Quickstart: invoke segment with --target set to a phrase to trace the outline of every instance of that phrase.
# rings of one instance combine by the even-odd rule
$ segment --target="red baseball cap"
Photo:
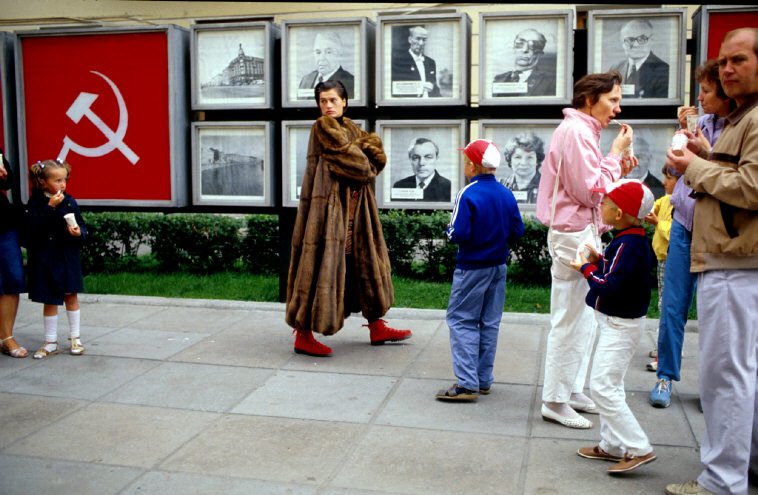
[[[635,179],[620,179],[610,184],[604,188],[591,188],[591,191],[601,193],[609,197],[623,212],[641,220],[652,211],[654,204],[654,197],[649,188],[640,181]]]
[[[475,164],[488,168],[495,168],[499,167],[501,159],[501,154],[499,150],[492,141],[483,139],[477,139],[468,144],[465,148],[458,148],[459,150],[463,150],[465,155]]]

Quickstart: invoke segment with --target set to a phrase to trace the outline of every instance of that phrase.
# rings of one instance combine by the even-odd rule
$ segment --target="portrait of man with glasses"
[[[544,53],[547,42],[545,35],[535,29],[529,28],[521,31],[515,36],[512,46],[513,57],[512,70],[496,75],[493,80],[492,97],[513,96],[556,96],[556,55],[552,53]]]
[[[669,64],[652,52],[654,28],[651,22],[646,19],[634,19],[625,24],[620,31],[621,40],[626,59],[610,67],[617,70],[623,75],[622,88],[622,95],[626,97],[649,98],[668,98],[669,74]]]

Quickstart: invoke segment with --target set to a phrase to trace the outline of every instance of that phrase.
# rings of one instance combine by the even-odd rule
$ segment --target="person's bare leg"
[[[0,340],[3,340],[2,346],[10,353],[21,347],[14,338],[10,338],[13,334],[13,328],[17,314],[19,302],[19,294],[4,294],[0,296]]]

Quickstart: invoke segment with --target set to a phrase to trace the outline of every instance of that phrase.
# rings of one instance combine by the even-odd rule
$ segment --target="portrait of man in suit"
[[[316,34],[313,45],[313,50],[315,69],[302,77],[299,86],[300,90],[314,88],[319,82],[340,80],[347,90],[349,97],[354,97],[354,76],[342,67],[343,47],[342,41],[338,33],[333,31],[324,31]],[[313,99],[313,93],[298,92],[298,99]]]
[[[493,81],[492,93],[493,97],[512,96],[556,96],[556,54],[545,54],[546,37],[538,31],[530,28],[519,32],[515,37],[512,48],[514,57],[513,65],[515,69],[496,75]]]
[[[424,98],[441,96],[438,79],[436,61],[424,53],[428,35],[428,31],[423,25],[410,27],[407,46],[393,47],[391,69],[392,97],[411,97]]]
[[[421,137],[413,140],[408,150],[408,155],[413,174],[398,181],[393,186],[393,200],[408,200],[440,202],[451,202],[451,181],[440,175],[436,168],[439,155],[439,146],[430,139]],[[403,194],[401,198],[399,192],[395,189],[409,189],[415,194]]]
[[[655,155],[652,149],[645,129],[636,129],[633,140],[633,151],[638,160],[638,165],[628,174],[626,178],[640,180],[650,189],[656,199],[666,194],[662,181],[651,173],[651,169],[656,170],[660,169],[664,164],[665,160],[665,148],[658,151]]]
[[[633,19],[623,26],[620,32],[622,45],[627,58],[612,67],[620,72],[623,78],[622,85],[622,95],[627,97],[648,98],[668,98],[669,72],[669,64],[664,61],[652,52],[652,47],[654,32],[652,23],[646,19]]]

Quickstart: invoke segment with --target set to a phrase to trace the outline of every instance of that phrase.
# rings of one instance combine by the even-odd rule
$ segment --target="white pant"
[[[547,338],[547,343],[542,401],[547,402],[567,403],[572,392],[577,393],[583,390],[586,378],[596,331],[596,325],[593,309],[586,305],[585,298],[588,291],[588,284],[581,274],[556,257],[551,266],[552,283],[551,288],[551,329]]]
[[[748,465],[758,471],[758,399],[757,386],[758,356],[758,270],[717,270],[700,273],[698,280],[699,358],[700,390],[705,426],[701,449],[701,462],[705,468],[697,480],[701,485],[718,494],[746,494],[748,489],[747,478]]]
[[[599,335],[590,378],[590,389],[592,398],[597,405],[600,417],[600,446],[604,451],[617,456],[622,456],[627,453],[632,456],[645,455],[653,450],[646,435],[627,404],[624,386],[624,378],[641,338],[645,324],[646,317],[632,319],[608,316],[595,311],[598,324]]]

